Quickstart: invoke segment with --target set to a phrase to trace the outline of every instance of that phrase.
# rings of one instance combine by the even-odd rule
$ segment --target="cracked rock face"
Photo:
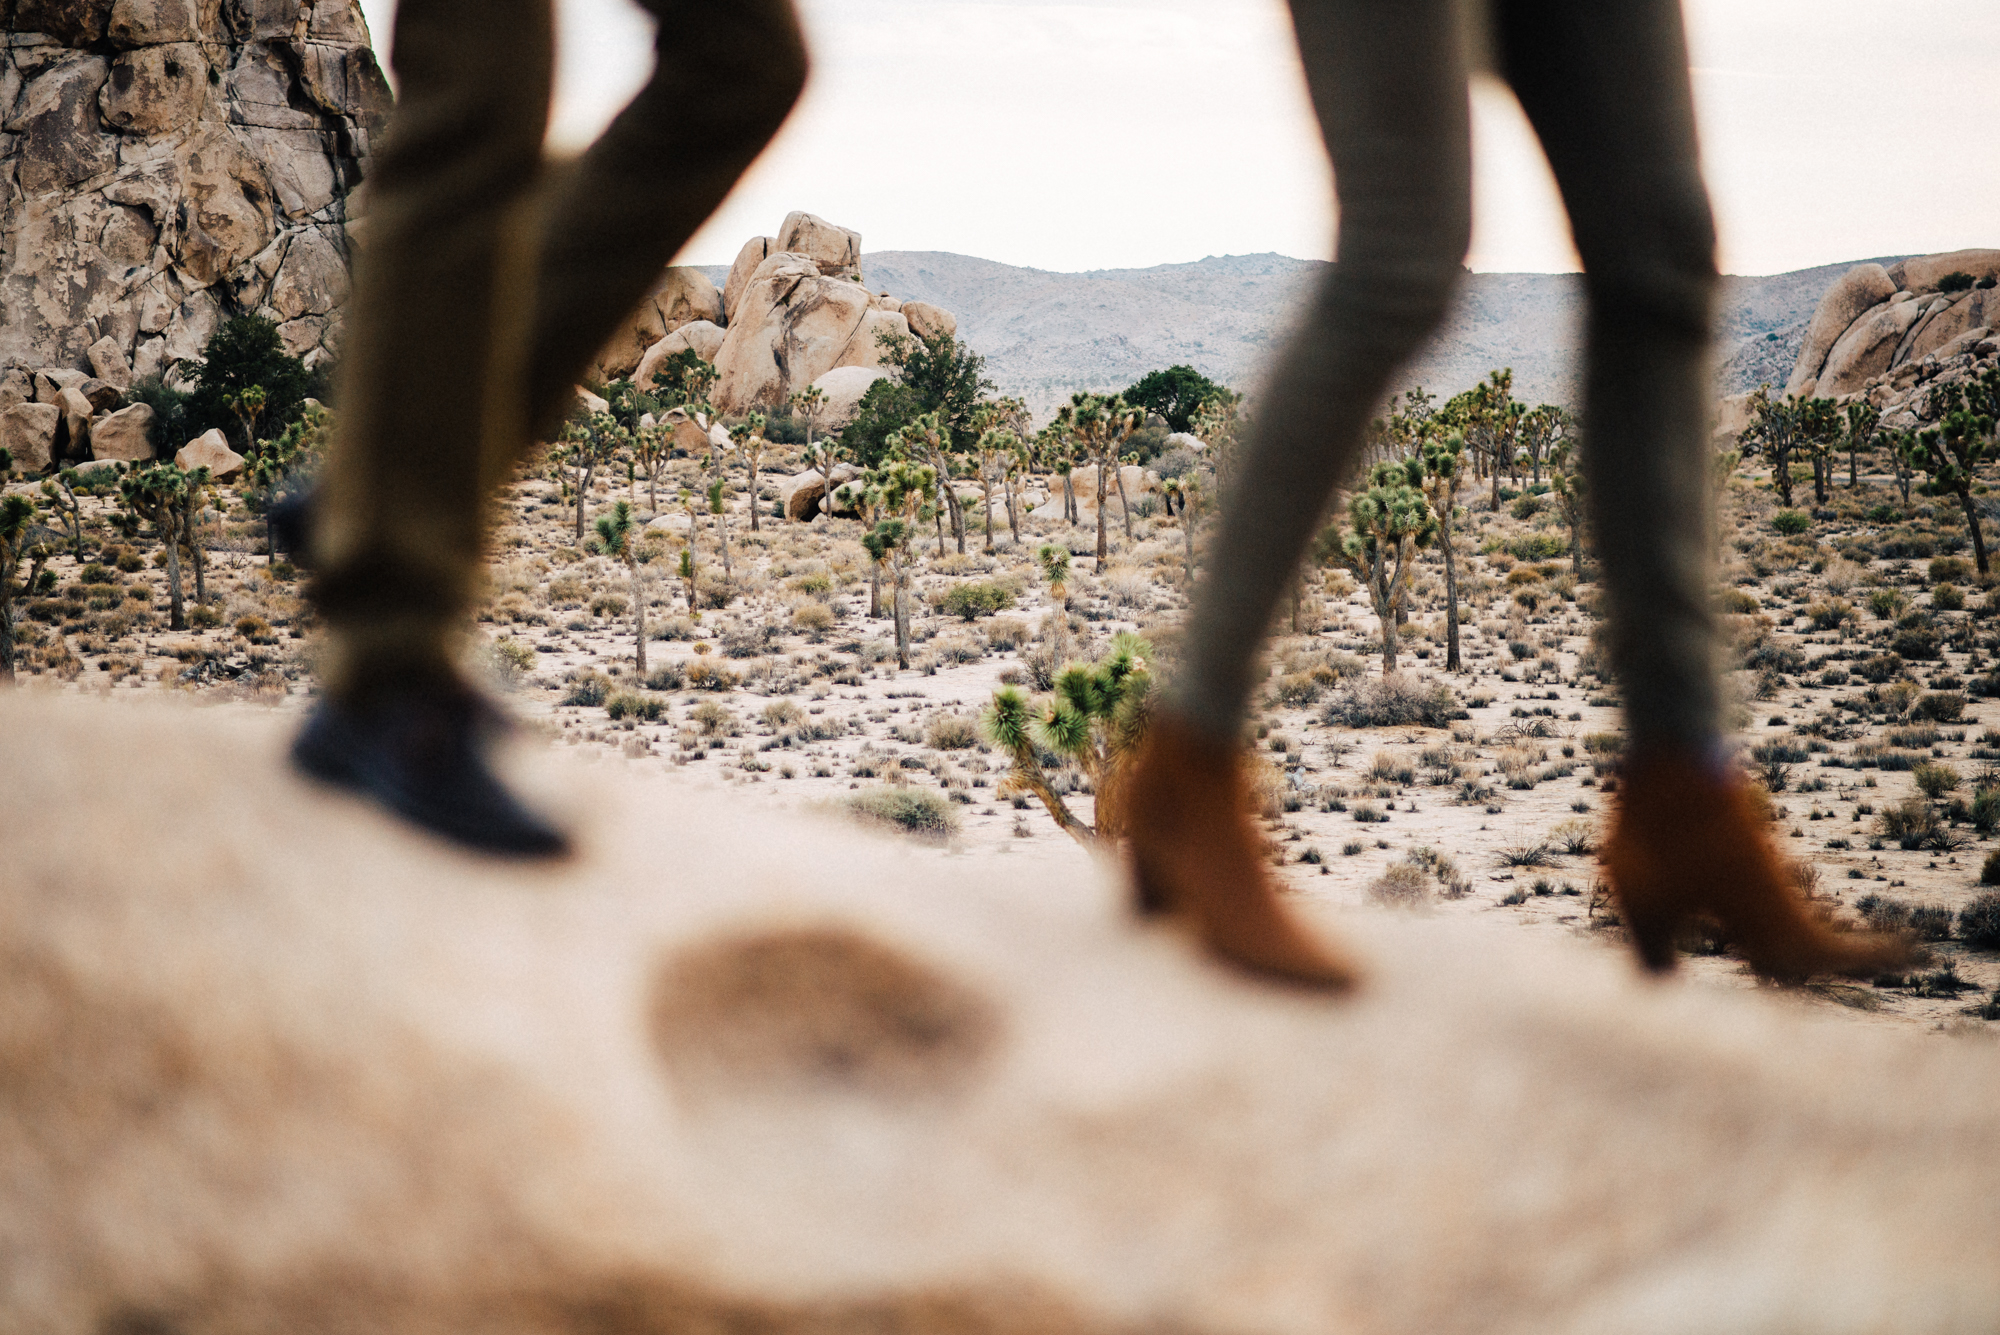
[[[392,100],[355,0],[0,0],[0,352],[0,366],[68,367],[119,383],[195,356],[222,318],[254,313],[276,321],[288,349],[314,363],[336,349],[347,282],[349,201]]]

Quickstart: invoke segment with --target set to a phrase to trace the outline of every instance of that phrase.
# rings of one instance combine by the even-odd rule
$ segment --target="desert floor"
[[[1005,857],[1022,872],[1089,856],[1036,803],[1000,794],[1006,765],[970,725],[1003,681],[1033,686],[1066,658],[1095,658],[1118,630],[1144,634],[1170,662],[1186,588],[1183,532],[1142,499],[1128,536],[1116,498],[1108,504],[1109,559],[1096,571],[1094,525],[1024,519],[1017,543],[996,504],[996,550],[985,553],[975,506],[963,556],[931,529],[912,555],[913,663],[898,669],[888,617],[869,618],[869,566],[852,519],[789,523],[773,516],[777,480],[796,465],[780,458],[759,482],[760,531],[751,532],[743,485],[728,519],[732,575],[724,582],[712,518],[701,516],[696,601],[725,603],[693,613],[676,570],[684,532],[663,531],[641,576],[651,635],[646,677],[636,672],[628,570],[576,543],[575,508],[551,481],[528,477],[508,489],[495,530],[492,589],[479,614],[473,658],[526,724],[526,743],[558,746],[671,783],[729,787],[751,802],[826,806],[887,784],[942,794],[959,822],[935,847],[944,894],[956,859]],[[1427,554],[1409,610],[1402,667],[1449,684],[1468,715],[1444,727],[1351,728],[1325,721],[1326,707],[1381,670],[1377,620],[1347,574],[1317,570],[1268,650],[1270,682],[1255,724],[1274,861],[1292,891],[1334,911],[1488,916],[1528,931],[1570,934],[1622,950],[1590,856],[1615,778],[1616,694],[1596,674],[1592,583],[1574,578],[1557,516],[1530,493],[1492,509],[1487,492],[1467,486],[1458,536],[1465,672],[1443,674],[1442,566]],[[1949,937],[1949,916],[1973,901],[1993,839],[1972,820],[2000,742],[1983,689],[1994,640],[1955,504],[1919,496],[1906,506],[1889,476],[1865,476],[1850,490],[1843,472],[1823,507],[1799,484],[1807,532],[1779,533],[1769,477],[1737,476],[1724,491],[1720,592],[1738,657],[1731,682],[1747,765],[1770,783],[1777,832],[1828,913],[1914,919],[1934,937],[1911,975],[1798,989],[1799,1001],[1865,1022],[1955,1034],[1991,1032],[2000,956]],[[109,497],[82,499],[82,555],[53,559],[58,591],[20,608],[23,687],[103,694],[183,690],[223,708],[305,709],[315,639],[299,598],[302,575],[261,555],[262,527],[227,489],[204,531],[209,603],[187,632],[168,631],[160,544],[113,531]],[[1905,848],[1884,830],[1884,815],[1913,798],[1918,762],[1949,768],[1926,847]],[[971,621],[940,614],[929,600],[965,581],[999,581],[1015,605]],[[1682,975],[1701,987],[1759,986],[1728,953],[1699,943]],[[1032,556],[1047,541],[1077,552],[1062,607]],[[621,480],[590,497],[587,519],[634,495]],[[1082,774],[1057,774],[1078,814],[1090,815]],[[612,718],[602,703],[634,697],[657,716]]]

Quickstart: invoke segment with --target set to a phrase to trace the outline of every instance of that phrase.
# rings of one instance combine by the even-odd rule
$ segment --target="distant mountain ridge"
[[[988,372],[1000,392],[1022,397],[1040,418],[1078,389],[1120,390],[1151,370],[1182,362],[1238,389],[1255,390],[1327,263],[1267,254],[1210,257],[1190,263],[1076,273],[1043,271],[945,252],[884,251],[863,254],[863,272],[870,289],[935,304],[957,314],[960,337],[986,357]],[[1445,396],[1467,387],[1498,367],[1513,367],[1518,398],[1575,403],[1583,342],[1580,274],[1468,273],[1450,315],[1404,379]],[[1718,395],[1785,382],[1814,309],[1829,284],[1858,260],[1768,276],[1726,276],[1718,325]],[[720,282],[727,268],[709,270]]]

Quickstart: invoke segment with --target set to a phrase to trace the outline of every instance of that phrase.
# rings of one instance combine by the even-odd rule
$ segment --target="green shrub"
[[[1920,791],[1934,800],[1958,787],[1962,780],[1956,769],[1947,764],[1936,762],[1924,762],[1914,766],[1911,771],[1912,780]]]
[[[1963,271],[1953,271],[1941,277],[1938,281],[1938,291],[1945,293],[1957,292],[1969,290],[1974,286],[1975,280],[1972,275]]]
[[[607,698],[604,706],[609,717],[615,721],[629,717],[648,722],[657,722],[665,709],[665,702],[656,696],[632,691],[621,691]]]
[[[1936,630],[1928,626],[1913,626],[1896,632],[1891,641],[1890,648],[1893,653],[1906,660],[1924,661],[1938,659],[1940,638]]]
[[[1965,598],[1963,592],[1954,585],[1946,583],[1936,585],[1932,592],[1932,608],[1943,611],[1956,611],[1963,610],[1965,606]]]
[[[1855,673],[1867,681],[1878,685],[1891,681],[1903,671],[1902,659],[1894,654],[1883,654],[1870,657],[1855,665]]]
[[[970,621],[1013,607],[1016,596],[1015,591],[1006,584],[996,581],[958,583],[938,597],[934,604],[940,612]]]
[[[1375,680],[1364,680],[1336,693],[1322,713],[1323,723],[1358,728],[1418,725],[1441,728],[1452,720],[1470,717],[1455,695],[1442,683],[1396,672]]]
[[[1806,532],[1812,527],[1812,519],[1808,513],[1798,510],[1779,510],[1772,517],[1772,528],[1782,535],[1795,536]]]
[[[884,786],[863,790],[847,796],[843,805],[849,813],[865,822],[903,831],[928,839],[943,840],[958,832],[959,819],[950,802],[935,790]]]
[[[1971,581],[1976,573],[1972,563],[1959,556],[1943,556],[1932,559],[1927,566],[1928,582],[1935,584],[1947,583],[1960,584]]]
[[[1883,837],[1895,840],[1904,851],[1923,849],[1941,850],[1948,841],[1948,833],[1929,803],[1918,797],[1912,797],[1897,805],[1886,809],[1878,818],[1878,831]]]
[[[1979,883],[1983,885],[2000,885],[2000,850],[1995,850],[1987,855],[1983,863],[1979,879]]]
[[[1830,631],[1838,629],[1841,625],[1858,620],[1855,610],[1851,604],[1843,598],[1814,601],[1807,609],[1807,615],[1815,630]]]
[[[1879,619],[1887,620],[1892,619],[1899,614],[1905,600],[1900,591],[1889,588],[1878,588],[1870,593],[1867,601],[1871,613]]]
[[[1959,692],[1932,692],[1921,696],[1910,711],[1914,716],[1940,723],[1956,722],[1962,715],[1967,703],[1966,696]]]
[[[567,691],[560,702],[564,705],[582,707],[595,707],[604,705],[611,692],[611,682],[604,674],[593,671],[586,671],[571,677]]]
[[[1717,603],[1720,610],[1727,614],[1745,615],[1754,613],[1760,609],[1761,603],[1755,596],[1741,589],[1732,587],[1724,590],[1718,596]]]
[[[973,748],[979,741],[978,720],[963,715],[939,713],[931,717],[925,728],[925,744],[934,750],[960,750]]]

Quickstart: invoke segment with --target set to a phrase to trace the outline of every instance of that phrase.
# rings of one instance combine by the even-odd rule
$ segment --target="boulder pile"
[[[1827,292],[1816,309],[1785,391],[1789,395],[1830,398],[1842,403],[1865,399],[1881,410],[1881,424],[1887,429],[1913,429],[1923,424],[1926,399],[1936,385],[1956,382],[1993,363],[2000,350],[2000,249],[1973,249],[1916,257],[1887,266],[1866,263],[1849,269]],[[1716,427],[1718,438],[1733,436],[1749,424],[1747,394],[1723,399]]]
[[[549,754],[523,782],[582,822],[582,854],[554,868],[462,856],[301,779],[284,765],[286,716],[14,694],[0,699],[0,771],[15,776],[0,902],[0,1279],[9,1329],[67,1335],[152,1331],[684,1332],[1179,1335],[1969,1331],[2000,1329],[2000,1064],[1990,1043],[1913,1037],[1816,1018],[1803,999],[1641,979],[1625,955],[1577,941],[1533,942],[1512,928],[1351,912],[1337,926],[1368,972],[1364,991],[1336,1001],[1253,984],[1209,965],[1165,928],[1133,922],[1109,873],[1086,862],[957,859],[690,786],[620,779]]]
[[[32,372],[17,366],[0,371],[0,448],[9,451],[15,468],[26,473],[42,472],[52,466],[92,460],[139,461],[154,456],[149,434],[153,419],[152,409],[143,404],[124,405],[123,395],[116,385],[72,368],[46,367]]]
[[[199,356],[208,337],[228,315],[256,313],[276,322],[287,349],[313,363],[336,346],[348,272],[348,201],[392,100],[357,0],[13,0],[0,6],[0,238],[0,367],[64,367],[125,389],[132,379]],[[10,429],[35,435],[43,428],[15,422]]]
[[[700,270],[684,266],[668,270],[656,295],[645,302],[599,355],[595,371],[605,381],[627,375],[644,385],[668,358],[689,348],[715,364],[718,378],[710,398],[720,414],[788,412],[791,395],[811,384],[819,388],[826,400],[819,427],[835,430],[850,421],[866,388],[886,374],[878,337],[885,333],[919,337],[956,336],[957,320],[950,312],[921,301],[902,302],[885,292],[870,292],[863,282],[859,233],[797,210],[787,216],[775,236],[753,237],[742,247],[720,292]]]

